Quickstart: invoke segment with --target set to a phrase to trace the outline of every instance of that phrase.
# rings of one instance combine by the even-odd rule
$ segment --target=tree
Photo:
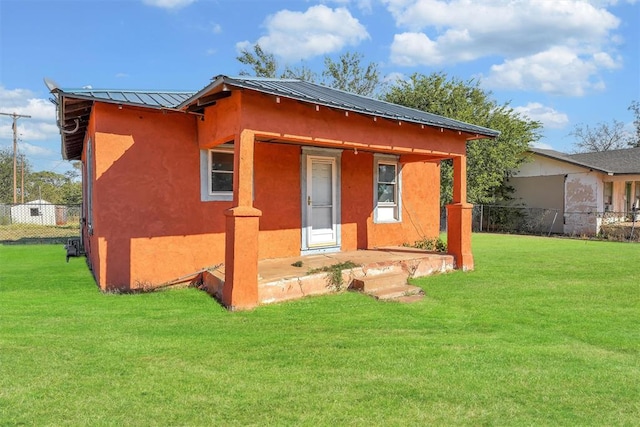
[[[627,110],[634,112],[634,121],[633,121],[635,129],[635,140],[632,139],[629,143],[632,147],[640,148],[640,102],[633,100]]]
[[[13,187],[14,183],[13,178],[13,152],[10,148],[0,149],[0,203],[7,204],[12,204],[14,200],[13,197]],[[21,189],[22,178],[22,174],[24,174],[26,184],[31,170],[31,167],[27,159],[21,153],[17,160],[17,189],[18,203],[22,198]]]
[[[7,204],[13,203],[13,152],[8,148],[2,148],[0,151],[0,203]]]
[[[380,79],[376,63],[370,63],[365,66],[361,64],[362,54],[346,52],[339,57],[336,62],[326,55],[324,61],[325,69],[322,73],[325,85],[338,89],[367,96],[371,95],[379,87]],[[318,82],[318,75],[304,64],[298,67],[286,66],[282,71],[278,71],[280,67],[274,55],[266,52],[257,44],[250,50],[244,48],[236,59],[243,64],[249,66],[252,72],[243,69],[239,75],[253,75],[257,77],[274,78],[293,78],[311,82]]]
[[[274,55],[263,51],[259,44],[255,44],[253,47],[253,53],[246,49],[242,49],[241,54],[236,59],[243,64],[250,66],[253,71],[253,75],[257,77],[275,78],[278,66],[277,62]],[[247,71],[242,70],[239,75],[252,75]]]
[[[599,123],[594,127],[582,124],[576,125],[570,135],[577,139],[574,144],[574,152],[598,152],[626,148],[631,145],[633,145],[632,138],[626,130],[624,123],[614,119],[611,123]]]
[[[398,81],[389,87],[383,97],[386,101],[501,131],[500,136],[494,139],[473,140],[467,143],[467,168],[468,200],[472,203],[488,203],[507,198],[508,189],[505,185],[505,181],[523,160],[522,153],[540,138],[541,123],[523,117],[512,109],[508,104],[500,105],[491,97],[491,93],[480,88],[479,81],[473,79],[465,81],[455,78],[450,78],[443,72],[428,75],[414,74],[407,80]],[[453,173],[451,162],[443,162],[441,168],[441,203],[446,204],[452,201]]]
[[[577,140],[573,143],[575,152],[597,152],[634,147],[640,147],[640,103],[633,100],[627,109],[635,114],[633,123],[635,128],[635,133],[627,131],[623,122],[614,119],[611,123],[600,122],[593,127],[583,124],[577,124],[569,135],[573,136]]]
[[[31,173],[26,181],[25,186],[26,195],[30,200],[41,199],[45,200],[54,204],[68,205],[75,204],[80,204],[82,199],[82,189],[81,184],[77,179],[77,173],[75,169],[64,174],[61,174],[50,171],[43,171]]]
[[[369,63],[365,68],[361,64],[362,54],[346,52],[339,57],[338,61],[333,61],[330,57],[326,56],[324,61],[325,69],[322,74],[325,79],[325,84],[331,87],[349,92],[367,96],[372,95],[379,85],[380,81],[379,72],[375,63]]]

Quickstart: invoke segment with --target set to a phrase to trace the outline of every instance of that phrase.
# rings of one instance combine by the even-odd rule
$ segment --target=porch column
[[[235,142],[234,151],[233,207],[225,212],[226,220],[225,265],[225,280],[222,295],[223,304],[232,310],[253,308],[258,304],[258,244],[259,218],[263,212],[253,207],[254,132],[243,130]]]
[[[471,233],[472,213],[473,205],[467,202],[466,156],[453,157],[453,203],[447,206],[447,236],[448,252],[454,255],[456,260],[456,268],[463,270],[473,270],[474,266],[474,262],[471,247]]]

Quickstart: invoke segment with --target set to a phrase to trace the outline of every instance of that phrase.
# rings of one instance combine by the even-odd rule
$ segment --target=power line
[[[13,203],[17,205],[17,135],[17,122],[18,118],[31,118],[31,115],[22,115],[15,113],[4,113],[0,112],[0,115],[10,116],[13,120],[12,126],[13,134]],[[22,193],[24,190],[22,188]]]

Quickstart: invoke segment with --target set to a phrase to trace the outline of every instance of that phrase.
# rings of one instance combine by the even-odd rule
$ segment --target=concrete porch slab
[[[403,247],[382,247],[377,249],[340,252],[262,260],[258,262],[258,289],[259,303],[264,304],[296,299],[311,295],[318,295],[339,291],[329,279],[327,272],[309,273],[313,270],[350,261],[359,267],[342,271],[342,285],[339,290],[346,290],[354,279],[397,272],[406,274],[408,278],[422,277],[454,270],[455,264],[453,255],[429,252],[413,248]],[[205,275],[204,279],[208,292],[214,295],[221,293],[224,280],[224,266]]]

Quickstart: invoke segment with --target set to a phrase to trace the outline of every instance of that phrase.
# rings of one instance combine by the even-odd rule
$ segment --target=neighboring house
[[[260,259],[286,257],[396,245],[439,234],[439,211],[440,161],[454,159],[454,203],[448,207],[448,244],[460,270],[474,268],[470,242],[472,206],[466,203],[466,141],[497,136],[496,131],[302,81],[219,76],[197,93],[52,88],[57,103],[63,158],[82,161],[84,189],[83,238],[88,260],[100,289],[151,287],[217,263],[225,263],[225,281],[221,301],[232,308],[252,307],[259,303],[257,264]]]
[[[543,208],[555,210],[559,213],[558,218],[553,227],[552,232],[576,235],[593,235],[599,232],[603,221],[615,221],[629,219],[634,212],[634,205],[640,204],[640,148],[635,148],[576,154],[567,154],[551,150],[533,148],[529,150],[530,160],[522,164],[518,172],[509,179],[509,183],[515,190],[514,197],[532,208]]]
[[[11,221],[12,223],[56,226],[56,206],[45,200],[35,200],[22,204],[11,206]]]

